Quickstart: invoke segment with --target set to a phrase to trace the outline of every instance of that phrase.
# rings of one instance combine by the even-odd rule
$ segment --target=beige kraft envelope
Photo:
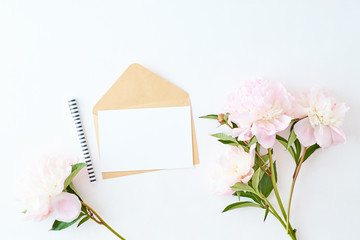
[[[133,109],[142,108],[178,107],[183,106],[190,106],[190,99],[188,94],[183,90],[159,76],[139,64],[131,64],[128,68],[119,78],[114,84],[96,104],[93,109],[93,114],[99,153],[101,159],[99,135],[98,126],[98,111],[105,110]],[[103,179],[118,177],[141,173],[149,172],[158,170],[140,170],[136,171],[128,171],[102,172]],[[193,163],[195,164],[199,164],[198,151],[196,141],[193,119],[191,119],[192,135]]]

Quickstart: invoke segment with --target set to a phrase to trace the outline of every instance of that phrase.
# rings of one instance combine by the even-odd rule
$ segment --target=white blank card
[[[139,109],[107,110],[98,112],[99,130],[100,154],[101,163],[103,172],[163,169],[186,168],[193,167],[191,119],[191,114],[189,105],[184,107],[147,108]]]

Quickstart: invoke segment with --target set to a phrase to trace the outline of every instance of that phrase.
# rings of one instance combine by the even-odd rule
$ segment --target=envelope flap
[[[167,107],[186,106],[190,105],[190,100],[188,94],[183,90],[159,76],[139,64],[131,64],[128,68],[119,78],[114,84],[96,104],[93,109],[93,113],[96,114],[100,110],[123,109],[143,108],[160,107]]]

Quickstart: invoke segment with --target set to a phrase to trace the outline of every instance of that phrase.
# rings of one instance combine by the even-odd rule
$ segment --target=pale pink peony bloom
[[[226,150],[222,156],[214,165],[213,170],[211,177],[212,185],[214,193],[219,194],[231,195],[233,192],[230,187],[237,183],[237,182],[246,183],[250,180],[254,172],[253,168],[255,156],[255,144],[251,148],[249,154],[242,149],[234,146],[226,146]]]
[[[72,167],[70,167],[78,161],[74,158],[61,157],[57,158],[45,157],[38,161],[34,162],[29,171],[25,177],[22,190],[18,196],[25,206],[26,210],[26,219],[37,221],[45,220],[51,213],[54,213],[56,220],[69,222],[77,218],[80,213],[81,207],[80,201],[76,195],[63,192],[64,188],[64,183],[67,177],[70,175]]]
[[[54,218],[60,221],[66,222],[70,222],[72,221],[78,217],[81,210],[81,203],[76,195],[68,193],[69,192],[62,192],[54,198],[53,198],[51,203],[54,211],[53,210]]]
[[[295,117],[302,119],[294,125],[294,129],[295,133],[302,144],[307,147],[316,143],[320,146],[324,148],[341,143],[345,142],[345,135],[343,131],[340,127],[342,124],[346,113],[349,108],[342,102],[337,102],[334,98],[330,97],[326,91],[315,87],[308,92],[299,95],[296,99],[296,108]]]
[[[286,129],[291,121],[293,98],[287,91],[281,83],[262,80],[257,80],[253,81],[247,82],[236,91],[229,95],[227,105],[227,111],[230,113],[229,120],[237,124],[239,128],[234,129],[232,135],[238,137],[239,140],[244,141],[248,141],[254,135],[257,137],[258,141],[263,147],[268,148],[272,147],[275,141],[276,133]]]

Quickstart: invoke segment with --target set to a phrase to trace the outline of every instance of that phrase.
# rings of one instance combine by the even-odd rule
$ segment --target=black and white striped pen
[[[92,163],[85,136],[81,121],[79,110],[76,100],[77,99],[73,99],[68,101],[68,103],[72,117],[75,123],[75,125],[77,132],[85,161],[87,165],[87,169],[89,176],[90,182],[95,182],[96,180],[94,171]]]

